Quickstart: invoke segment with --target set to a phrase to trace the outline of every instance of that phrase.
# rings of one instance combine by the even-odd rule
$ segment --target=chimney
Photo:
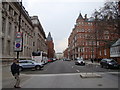
[[[84,18],[85,16],[85,21],[87,18],[87,14],[85,14]]]

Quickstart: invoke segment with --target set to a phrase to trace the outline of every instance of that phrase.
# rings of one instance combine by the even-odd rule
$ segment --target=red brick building
[[[51,37],[51,33],[49,32],[46,42],[47,42],[48,50],[48,58],[54,58],[55,52],[54,47],[53,38]]]
[[[68,48],[66,48],[63,53],[64,58],[68,58]]]
[[[95,58],[95,49],[96,51],[95,46],[96,45],[95,38],[95,34],[93,34],[94,32],[94,25],[93,18],[89,18],[88,20],[87,15],[85,15],[84,19],[81,14],[81,12],[78,18],[77,18],[75,27],[74,27],[68,40],[69,57],[70,59],[74,59],[78,57],[83,57],[84,59]]]
[[[87,18],[87,15],[85,15],[84,19],[81,14],[80,12],[79,16],[76,21],[76,24],[71,33],[68,39],[68,56],[69,58],[74,60],[75,58],[79,57],[83,57],[85,59],[89,59],[94,58],[92,59],[98,58],[96,59],[101,58],[109,58],[110,56],[110,46],[113,42],[114,41],[117,39],[118,39],[118,34],[114,33],[114,27],[110,25],[106,24],[106,22],[102,22],[98,20],[91,17],[92,18]],[[104,23],[105,24],[107,25],[104,27],[102,27]],[[101,23],[101,27],[100,25]]]
[[[119,35],[117,31],[116,33],[116,27],[114,26],[115,25],[110,23],[114,20],[112,19],[109,24],[108,20],[107,22],[105,21],[99,21],[98,19],[97,23],[98,25],[95,29],[99,30],[96,32],[98,32],[97,35],[97,41],[98,41],[103,44],[97,46],[97,50],[98,54],[97,52],[97,58],[102,58],[100,59],[105,58],[110,58],[110,47],[111,47],[114,42],[115,44],[115,40],[116,42],[120,36]],[[110,18],[109,19],[110,21]]]

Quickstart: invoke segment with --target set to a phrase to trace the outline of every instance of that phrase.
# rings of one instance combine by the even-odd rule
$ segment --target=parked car
[[[56,61],[58,59],[54,58],[53,57],[53,61]]]
[[[43,68],[44,65],[42,63],[38,63],[32,60],[19,60],[19,70],[22,71],[24,69],[32,69],[41,70],[39,69]]]
[[[108,69],[109,68],[119,68],[119,64],[113,59],[102,59],[100,62],[101,67],[103,68],[104,67]]]
[[[53,58],[49,58],[48,61],[49,62],[53,62],[54,61]]]
[[[64,58],[63,61],[72,61],[70,59],[66,58]]]
[[[83,59],[79,58],[77,58],[75,62],[75,65],[85,65],[85,61]]]

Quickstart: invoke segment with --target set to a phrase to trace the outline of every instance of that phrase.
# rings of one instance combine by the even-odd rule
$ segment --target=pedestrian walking
[[[93,59],[91,59],[92,64],[93,63]]]
[[[18,85],[20,85],[20,79],[19,74],[20,74],[19,70],[19,66],[18,61],[17,59],[14,59],[12,65],[11,66],[11,70],[12,74],[16,80],[16,82],[14,86],[14,88],[22,88]]]

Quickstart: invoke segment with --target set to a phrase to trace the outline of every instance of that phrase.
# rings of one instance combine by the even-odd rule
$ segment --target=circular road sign
[[[16,48],[19,48],[20,47],[20,43],[17,43],[16,46]]]

